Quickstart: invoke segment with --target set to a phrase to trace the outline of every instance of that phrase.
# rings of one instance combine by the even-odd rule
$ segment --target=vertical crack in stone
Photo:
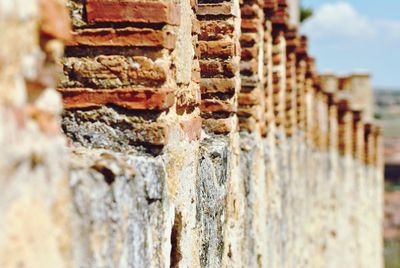
[[[182,259],[182,254],[180,245],[182,228],[182,216],[181,212],[179,212],[175,215],[174,222],[174,223],[172,227],[170,239],[171,241],[170,265],[171,268],[175,268],[179,267],[179,263]]]

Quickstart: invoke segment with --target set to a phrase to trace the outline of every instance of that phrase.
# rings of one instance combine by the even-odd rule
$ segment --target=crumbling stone
[[[242,1],[196,0],[171,1],[167,0],[83,0],[16,1],[0,0],[0,25],[4,31],[0,53],[0,141],[2,149],[0,156],[0,267],[61,267],[382,267],[381,221],[382,217],[382,163],[381,130],[364,114],[372,111],[353,99],[369,89],[368,75],[362,74],[339,78],[333,75],[319,76],[314,58],[309,54],[307,37],[299,35],[299,25],[293,24],[298,16],[290,13],[297,4],[287,0]]]

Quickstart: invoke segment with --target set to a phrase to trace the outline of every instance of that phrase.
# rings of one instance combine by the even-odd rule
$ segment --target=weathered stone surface
[[[241,182],[243,185],[245,200],[244,245],[244,262],[248,267],[269,265],[269,261],[267,258],[267,251],[269,250],[266,246],[267,233],[266,222],[267,205],[265,198],[267,182],[265,179],[265,162],[256,159],[264,159],[264,147],[260,136],[257,134],[240,133],[240,145],[241,149],[240,160]]]
[[[200,259],[202,267],[214,267],[221,266],[224,250],[224,240],[223,231],[226,227],[225,226],[226,208],[225,201],[227,194],[226,187],[229,179],[228,162],[228,156],[229,154],[227,144],[223,140],[205,141],[202,145],[201,157],[199,160],[198,172],[199,176],[196,183],[196,187],[197,197],[199,201],[196,210],[196,216],[199,223],[200,229],[199,237],[201,246]]]
[[[122,265],[127,266],[160,267],[166,262],[164,252],[166,251],[163,239],[167,238],[166,229],[170,228],[167,219],[171,216],[169,211],[165,209],[165,167],[161,160],[150,157],[121,154],[105,150],[88,150],[83,148],[74,150],[70,173],[74,210],[76,220],[73,232],[76,242],[74,263],[78,266],[88,267],[108,265],[115,266]],[[99,248],[103,249],[108,254],[96,254]]]
[[[169,132],[169,126],[164,122],[157,122],[157,114],[132,115],[119,113],[114,109],[103,106],[102,108],[90,110],[76,110],[68,111],[64,113],[62,125],[65,133],[72,141],[89,148],[106,148],[118,151],[123,151],[136,145],[148,144],[153,145],[164,145],[167,140]]]
[[[202,267],[212,267],[239,264],[241,267],[242,261],[239,253],[242,248],[242,220],[241,216],[243,212],[241,191],[243,190],[238,174],[231,169],[232,165],[236,166],[237,160],[231,150],[236,150],[234,143],[235,141],[223,136],[214,136],[210,139],[206,139],[201,143],[200,148],[201,157],[199,158],[198,173],[198,178],[196,181],[196,190],[198,201],[196,208],[196,217],[199,225],[200,249],[200,263]]]

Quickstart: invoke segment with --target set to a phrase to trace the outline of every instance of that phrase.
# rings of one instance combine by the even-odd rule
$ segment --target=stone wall
[[[143,0],[36,0],[16,1],[0,0],[0,24],[4,30],[0,52],[0,141],[2,148],[0,167],[1,198],[0,205],[0,267],[382,267],[381,221],[382,217],[382,154],[379,128],[363,119],[362,112],[337,87],[327,86],[317,73],[314,60],[307,52],[307,37],[299,35],[298,26],[290,23],[289,7],[297,4],[281,0],[250,1],[188,0],[147,1]]]

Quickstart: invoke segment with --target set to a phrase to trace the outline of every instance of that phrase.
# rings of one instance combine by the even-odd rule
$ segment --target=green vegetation
[[[313,13],[313,9],[304,7],[301,7],[300,10],[300,22],[302,23],[311,17],[312,17]]]

